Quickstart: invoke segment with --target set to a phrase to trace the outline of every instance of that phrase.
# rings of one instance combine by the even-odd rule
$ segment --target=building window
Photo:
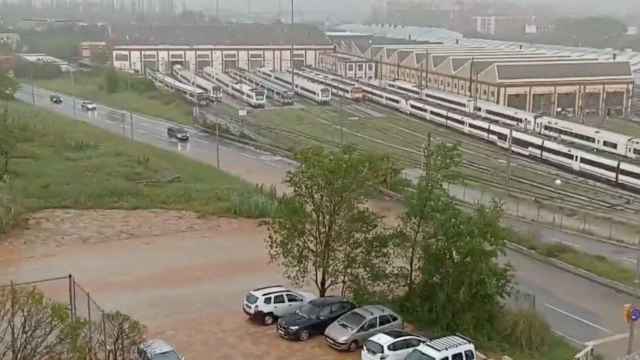
[[[143,54],[143,60],[156,60],[156,54]]]
[[[458,88],[458,84],[456,83],[454,83],[454,89],[457,90]]]
[[[492,90],[491,93],[490,92],[492,98],[494,98],[496,94],[495,90]]]
[[[197,59],[203,60],[207,60],[210,59],[210,54],[197,54]]]
[[[129,55],[124,53],[116,53],[115,56],[115,61],[120,62],[128,62],[129,60]]]
[[[358,64],[357,69],[358,67],[358,72],[360,72],[364,71],[364,64]]]
[[[485,88],[482,93],[484,94],[482,95],[486,97],[487,93],[487,91]]]
[[[249,58],[253,60],[262,60],[263,58],[263,54],[249,54]]]
[[[367,63],[367,67],[368,71],[373,71],[373,64],[369,63],[368,65]]]
[[[354,64],[350,63],[349,65],[348,63],[348,72],[353,72],[354,70]]]
[[[171,54],[170,57],[171,60],[183,60],[183,54]]]
[[[460,89],[463,93],[465,90],[465,85],[461,85],[460,88]]]
[[[236,53],[225,53],[224,55],[223,53],[223,58],[226,60],[236,60],[237,56]]]

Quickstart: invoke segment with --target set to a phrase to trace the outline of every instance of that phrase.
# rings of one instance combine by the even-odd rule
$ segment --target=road
[[[632,302],[630,297],[545,264],[536,261],[520,254],[509,251],[503,260],[511,263],[515,269],[515,279],[520,289],[535,295],[536,309],[546,318],[553,330],[578,345],[626,332],[626,326],[622,319],[622,309],[624,304]],[[179,152],[189,157],[216,166],[216,147],[220,148],[220,165],[221,169],[256,184],[274,185],[281,190],[286,188],[282,181],[286,171],[294,164],[289,160],[249,148],[222,141],[217,143],[215,138],[196,129],[191,129],[192,139],[187,143],[172,142],[166,138],[166,128],[169,122],[137,114],[127,115],[127,121],[113,120],[108,113],[118,111],[99,104],[96,112],[74,111],[72,97],[66,96],[62,105],[51,104],[48,99],[50,92],[43,89],[36,89],[35,93],[36,105],[58,112],[127,137],[131,135],[131,123],[133,123],[133,136],[135,140],[170,150]],[[591,240],[546,228],[544,238],[579,244],[592,244]],[[608,358],[614,358],[622,353],[625,341],[621,340],[601,349]],[[17,93],[17,98],[28,103],[32,102],[30,86],[26,86]],[[522,230],[539,230],[536,224],[520,223],[517,227]]]

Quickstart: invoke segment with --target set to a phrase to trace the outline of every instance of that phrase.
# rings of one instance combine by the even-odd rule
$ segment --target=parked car
[[[86,100],[81,102],[81,109],[85,111],[95,111],[97,108],[96,104],[90,101],[86,101]]]
[[[407,355],[406,360],[427,360],[440,359],[463,360],[475,360],[477,357],[473,343],[468,338],[458,335],[435,339],[419,346],[413,350]]]
[[[55,104],[59,104],[63,103],[63,100],[61,96],[54,94],[53,94],[49,96],[51,102]]]
[[[167,136],[170,138],[174,138],[178,140],[185,141],[189,140],[189,134],[186,129],[179,127],[169,126],[167,129]]]
[[[361,355],[361,360],[404,360],[409,353],[414,349],[427,341],[427,339],[407,332],[402,330],[390,330],[377,334],[370,338],[364,343]]]
[[[312,294],[299,291],[294,291],[280,285],[259,288],[252,290],[244,297],[242,307],[244,312],[252,319],[260,321],[265,325],[272,325],[279,318],[292,313],[299,309],[303,305],[317,297]]]
[[[315,299],[304,305],[294,312],[279,319],[277,326],[277,331],[280,336],[287,339],[305,341],[312,335],[323,334],[327,327],[338,318],[347,312],[353,310],[356,306],[351,302],[341,297],[324,297]]]
[[[162,340],[154,339],[145,342],[138,347],[136,352],[137,360],[184,360],[183,356],[177,353],[173,346]]]
[[[328,345],[337,350],[350,351],[356,351],[368,339],[374,335],[381,332],[394,329],[403,329],[403,322],[401,317],[382,305],[369,305],[355,309],[339,318],[326,329],[325,334],[325,339]]]

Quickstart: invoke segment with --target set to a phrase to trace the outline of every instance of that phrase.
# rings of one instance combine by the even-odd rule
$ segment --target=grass
[[[134,143],[100,129],[44,110],[39,110],[25,104],[14,102],[9,105],[12,124],[18,144],[11,161],[8,181],[0,182],[0,233],[7,230],[22,214],[50,208],[99,209],[162,209],[189,210],[204,214],[251,216],[260,217],[268,215],[271,208],[270,198],[250,185],[237,178],[181,155],[139,143]]]
[[[614,262],[601,255],[594,255],[582,252],[571,246],[563,244],[553,243],[545,243],[537,239],[536,234],[523,234],[512,232],[510,240],[515,243],[544,256],[555,259],[584,270],[607,279],[631,286],[635,286],[634,281],[636,277],[635,272],[631,269]]]
[[[74,85],[72,86],[71,78],[67,75],[59,78],[48,80],[36,80],[36,85],[53,91],[96,101],[112,107],[161,118],[185,124],[192,124],[192,106],[181,98],[170,93],[152,88],[134,89],[127,90],[127,77],[121,74],[118,92],[110,94],[104,90],[103,73],[98,71],[75,74]],[[135,83],[141,81],[132,77],[131,81]]]

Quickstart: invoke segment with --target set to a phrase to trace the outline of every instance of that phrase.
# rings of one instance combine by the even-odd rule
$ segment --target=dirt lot
[[[219,218],[202,218],[187,212],[157,211],[93,211],[51,210],[34,214],[24,228],[16,230],[0,242],[0,270],[0,282],[30,280],[73,273],[81,284],[88,289],[99,303],[108,309],[120,309],[148,324],[150,335],[161,337],[175,344],[190,360],[207,359],[357,359],[359,354],[341,354],[327,348],[320,337],[306,343],[292,343],[278,338],[273,327],[262,327],[248,321],[240,309],[240,300],[248,288],[271,283],[284,283],[277,268],[269,263],[263,242],[265,231],[256,221]]]

